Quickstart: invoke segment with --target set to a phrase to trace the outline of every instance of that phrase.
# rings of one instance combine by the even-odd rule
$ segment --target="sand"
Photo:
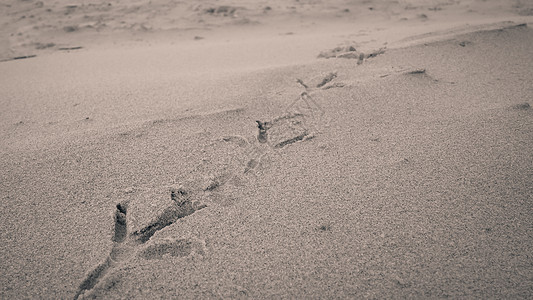
[[[8,1],[1,4],[0,59],[0,228],[0,298],[91,299],[214,298],[531,298],[533,291],[532,229],[533,127],[533,56],[532,5],[524,1],[262,1],[246,3],[228,1],[139,1],[90,4],[70,2]]]

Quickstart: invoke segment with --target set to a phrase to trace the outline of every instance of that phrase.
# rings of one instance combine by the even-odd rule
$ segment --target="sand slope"
[[[460,36],[454,29],[403,40],[399,38],[382,53],[383,40],[357,46],[352,58],[317,59],[319,52],[350,44],[348,35],[332,36],[322,32],[280,36],[267,29],[260,39],[227,31],[228,44],[214,36],[175,47],[162,43],[129,49],[104,46],[68,53],[55,53],[0,63],[2,93],[0,209],[1,298],[183,298],[435,297],[528,298],[532,294],[531,227],[532,223],[533,133],[532,104],[533,34],[529,26],[495,23]],[[347,26],[329,25],[347,34]],[[296,82],[298,77],[308,88]]]

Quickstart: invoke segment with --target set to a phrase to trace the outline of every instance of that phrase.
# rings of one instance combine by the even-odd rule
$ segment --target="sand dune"
[[[412,298],[530,298],[533,292],[531,251],[533,154],[532,83],[533,58],[532,6],[524,1],[299,1],[242,2],[230,1],[158,1],[102,2],[94,5],[67,2],[9,1],[1,4],[2,26],[0,45],[0,135],[1,255],[0,298]]]

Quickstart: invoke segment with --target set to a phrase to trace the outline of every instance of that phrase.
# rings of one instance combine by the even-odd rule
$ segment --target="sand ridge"
[[[14,59],[25,59],[48,53],[78,51],[103,45],[127,45],[136,44],[149,45],[156,42],[182,43],[186,41],[200,41],[221,38],[219,32],[234,33],[250,32],[257,35],[273,29],[284,35],[297,35],[305,32],[336,31],[347,26],[359,28],[350,34],[361,42],[373,44],[376,40],[383,41],[383,32],[389,41],[396,35],[407,37],[414,34],[405,35],[406,29],[419,34],[442,29],[443,24],[461,26],[466,18],[471,26],[480,21],[485,24],[488,18],[495,20],[516,17],[528,17],[532,15],[533,7],[525,1],[506,3],[499,1],[418,1],[414,0],[396,1],[377,0],[356,2],[343,0],[329,1],[297,1],[289,3],[282,1],[271,1],[249,2],[236,4],[229,1],[202,1],[198,2],[153,0],[148,2],[144,0],[124,2],[116,1],[93,3],[77,3],[69,1],[57,1],[51,2],[10,0],[2,3],[3,23],[0,44],[0,59],[4,61]],[[422,25],[427,28],[420,31]]]

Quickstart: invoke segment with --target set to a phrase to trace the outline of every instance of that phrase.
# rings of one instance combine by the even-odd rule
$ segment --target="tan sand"
[[[0,42],[0,136],[0,215],[0,298],[7,298],[391,298],[530,298],[533,293],[532,243],[533,113],[533,33],[531,25],[533,6],[523,1],[508,3],[504,1],[297,1],[270,1],[242,4],[228,1],[192,3],[155,1],[84,5],[62,2],[12,1],[2,4],[3,25]]]

